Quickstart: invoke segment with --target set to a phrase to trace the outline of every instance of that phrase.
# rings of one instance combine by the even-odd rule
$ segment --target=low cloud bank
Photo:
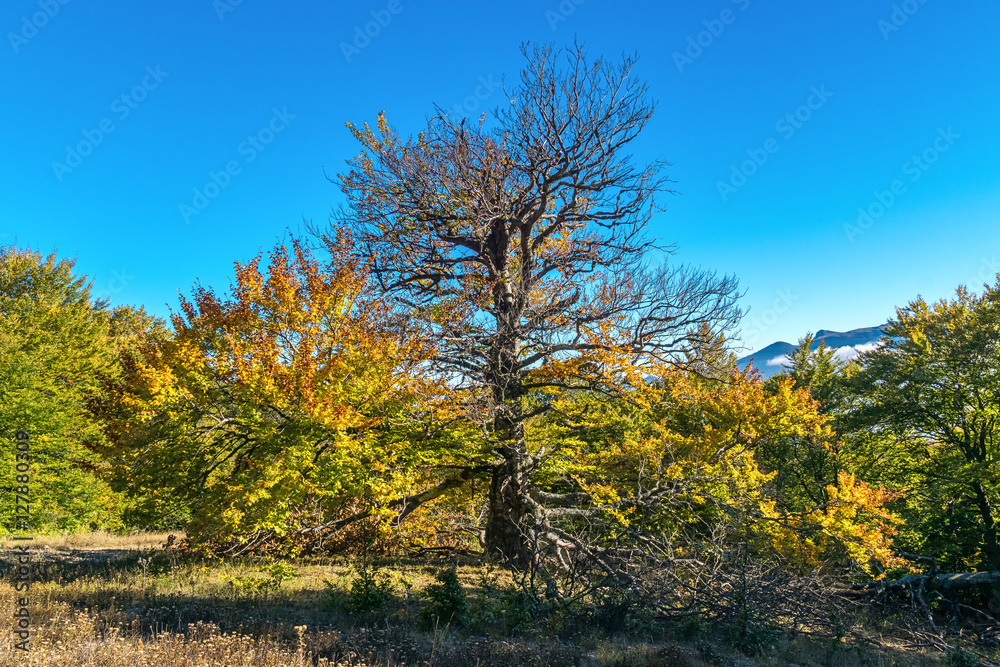
[[[866,343],[849,346],[842,346],[834,350],[834,357],[838,360],[844,362],[852,360],[864,353],[872,351],[880,347],[882,343],[879,341]],[[765,366],[774,367],[787,368],[792,364],[788,355],[780,355],[765,362]]]

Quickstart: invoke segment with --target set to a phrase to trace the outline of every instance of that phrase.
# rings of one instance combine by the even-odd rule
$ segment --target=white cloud
[[[836,358],[842,361],[849,361],[857,358],[860,354],[874,350],[881,346],[880,340],[875,342],[865,343],[852,346],[844,346],[837,348],[834,354]]]
[[[879,341],[860,344],[844,346],[835,349],[834,354],[835,358],[843,362],[849,361],[857,358],[860,354],[874,350],[878,348],[883,344]],[[779,370],[791,367],[791,360],[789,355],[779,355],[765,362],[765,367],[777,367]]]

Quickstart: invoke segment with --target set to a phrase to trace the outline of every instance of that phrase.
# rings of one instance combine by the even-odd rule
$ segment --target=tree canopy
[[[326,246],[327,259],[322,265],[300,241],[274,247],[266,271],[260,269],[261,256],[236,267],[236,280],[227,296],[199,286],[173,318],[174,335],[129,354],[128,402],[133,406],[119,432],[120,477],[130,489],[170,489],[170,501],[191,507],[191,532],[203,541],[247,543],[292,533],[325,535],[324,531],[368,508],[381,506],[413,485],[417,465],[427,453],[410,444],[422,440],[401,412],[412,409],[416,396],[431,396],[435,390],[419,376],[420,344],[407,335],[405,326],[370,297],[367,271],[345,254],[346,238]]]
[[[955,298],[930,304],[919,298],[896,310],[896,318],[890,321],[881,347],[867,355],[856,388],[858,403],[852,412],[857,427],[880,437],[880,451],[895,484],[905,489],[911,530],[907,534],[907,549],[938,559],[943,567],[1000,570],[1000,546],[997,534],[997,508],[1000,501],[1000,471],[997,467],[1000,442],[1000,281],[978,295],[960,287]]]

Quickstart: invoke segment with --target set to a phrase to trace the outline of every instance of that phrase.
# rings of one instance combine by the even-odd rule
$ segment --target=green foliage
[[[298,577],[299,573],[291,564],[285,561],[278,560],[264,565],[259,570],[269,575],[269,580],[276,589],[285,581]]]
[[[599,628],[609,635],[643,636],[649,638],[660,635],[662,629],[656,620],[655,611],[648,606],[631,590],[615,587],[610,587],[596,590],[587,600],[590,624]]]
[[[732,373],[736,367],[737,357],[728,347],[728,343],[724,332],[714,330],[707,322],[703,322],[690,333],[691,347],[685,351],[686,366],[702,377],[725,381]]]
[[[944,570],[1000,570],[1000,545],[995,508],[1000,505],[1000,334],[1000,281],[977,296],[960,287],[955,299],[929,304],[920,298],[897,310],[897,317],[888,324],[884,345],[864,358],[864,368],[851,385],[856,397],[849,423],[858,435],[850,440],[853,465],[908,493],[896,503],[907,524],[897,540],[901,548],[936,558]]]
[[[828,414],[833,413],[842,400],[844,389],[841,379],[848,368],[848,364],[836,358],[836,349],[827,346],[824,340],[816,344],[813,334],[809,333],[798,341],[798,345],[790,357],[787,371],[771,378],[770,383],[779,382],[781,376],[791,377],[797,387],[803,387],[809,390],[810,394],[821,403],[821,412]]]
[[[233,591],[234,597],[255,597],[261,594],[266,598],[269,592],[278,590],[283,582],[299,576],[298,571],[290,564],[284,561],[271,561],[257,567],[254,574],[241,574],[223,578]],[[262,578],[260,574],[268,575]]]
[[[252,575],[240,575],[238,576],[224,577],[224,581],[232,588],[234,598],[247,597],[253,598],[268,588],[269,584],[268,580]]]
[[[593,613],[597,625],[607,632],[612,634],[624,632],[630,627],[633,614],[636,609],[636,599],[625,590],[612,587],[605,589],[599,589],[593,597],[594,608]]]
[[[726,660],[726,656],[720,651],[719,647],[713,644],[705,642],[698,645],[698,650],[703,660],[708,663],[714,665],[720,665],[724,664]]]
[[[763,470],[776,474],[772,481],[777,502],[782,509],[793,512],[801,512],[830,502],[826,488],[836,482],[842,466],[838,456],[839,444],[834,438],[792,434],[768,439],[755,452]],[[842,402],[844,365],[836,358],[835,351],[821,342],[816,346],[812,333],[799,340],[795,353],[791,353],[787,370],[768,379],[765,386],[770,393],[777,393],[781,383],[790,379],[796,389],[805,389],[817,403],[817,412],[833,418]]]
[[[103,377],[111,371],[115,339],[109,327],[112,318],[104,303],[92,301],[88,279],[73,272],[75,262],[12,247],[0,248],[0,440],[0,478],[4,499],[0,507],[0,526],[7,530],[14,529],[14,488],[26,485],[17,481],[14,457],[14,435],[19,429],[29,433],[31,452],[28,490],[34,531],[121,528],[121,498],[100,478],[102,432],[87,410],[88,403],[99,393]]]
[[[534,628],[538,609],[538,602],[532,594],[520,588],[506,588],[499,586],[497,577],[493,569],[487,568],[482,571],[475,598],[469,603],[468,618],[468,627],[489,636],[504,636],[525,634]],[[550,628],[558,634],[562,628],[557,626],[566,619],[553,619],[551,613],[547,619]]]
[[[500,606],[504,623],[509,634],[524,634],[534,627],[535,620],[538,615],[538,602],[534,595],[520,588],[503,589],[500,593]]]
[[[773,641],[780,633],[756,608],[749,590],[744,585],[738,588],[735,592],[733,600],[734,604],[734,618],[732,623],[728,628],[731,644],[747,655],[758,655],[763,651],[766,645]]]
[[[946,667],[976,667],[981,664],[979,658],[973,654],[966,651],[960,647],[951,650],[946,654],[945,663]]]
[[[349,596],[346,607],[351,613],[364,617],[375,613],[382,609],[394,596],[394,590],[391,582],[386,574],[364,559],[356,565],[356,576],[351,584]]]
[[[690,613],[683,616],[677,624],[676,627],[682,637],[686,639],[692,639],[704,633],[710,627],[701,614],[695,613]]]
[[[87,408],[92,418],[100,424],[105,443],[101,450],[104,461],[104,477],[115,491],[124,497],[122,517],[126,526],[158,531],[178,530],[186,527],[191,517],[191,508],[180,493],[166,492],[154,484],[137,483],[135,474],[139,467],[125,455],[137,434],[133,429],[149,406],[135,400],[134,376],[142,364],[143,351],[168,341],[171,337],[164,320],[146,314],[142,308],[122,307],[113,310],[108,321],[109,332],[114,344],[111,352],[116,363],[101,377],[101,389],[88,400]]]
[[[477,589],[477,594],[469,605],[470,624],[481,629],[488,634],[492,634],[499,627],[503,620],[501,608],[498,602],[499,596],[502,591],[498,583],[498,577],[492,566],[487,566],[481,571]]]
[[[436,576],[438,583],[428,586],[423,593],[428,601],[419,614],[422,624],[428,628],[433,628],[439,625],[449,625],[459,626],[467,624],[469,611],[467,596],[464,588],[458,578],[456,568],[452,567],[439,571]]]

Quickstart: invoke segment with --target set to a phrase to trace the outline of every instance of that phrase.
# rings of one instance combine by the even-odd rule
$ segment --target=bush
[[[428,604],[419,613],[422,624],[429,629],[433,628],[442,622],[446,624],[465,625],[468,620],[469,608],[466,593],[458,579],[455,566],[439,572],[435,577],[440,583],[428,586],[423,595],[428,599]]]
[[[521,589],[509,589],[501,592],[501,606],[504,622],[509,633],[516,634],[522,634],[533,628],[537,602],[534,596]]]
[[[534,627],[538,609],[538,602],[535,597],[526,591],[516,588],[503,588],[499,585],[497,575],[491,570],[485,570],[480,578],[478,595],[470,605],[468,626],[478,632],[491,636],[501,636],[526,633]]]
[[[960,647],[957,647],[953,650],[948,652],[945,663],[949,667],[977,667],[980,663],[978,657],[964,650]]]
[[[356,566],[357,575],[351,584],[347,607],[348,611],[354,614],[365,616],[370,615],[378,611],[393,598],[393,586],[386,576],[365,561]]]
[[[274,561],[259,568],[259,571],[269,575],[269,584],[275,588],[279,588],[284,581],[298,577],[299,573],[293,566],[284,561]]]

